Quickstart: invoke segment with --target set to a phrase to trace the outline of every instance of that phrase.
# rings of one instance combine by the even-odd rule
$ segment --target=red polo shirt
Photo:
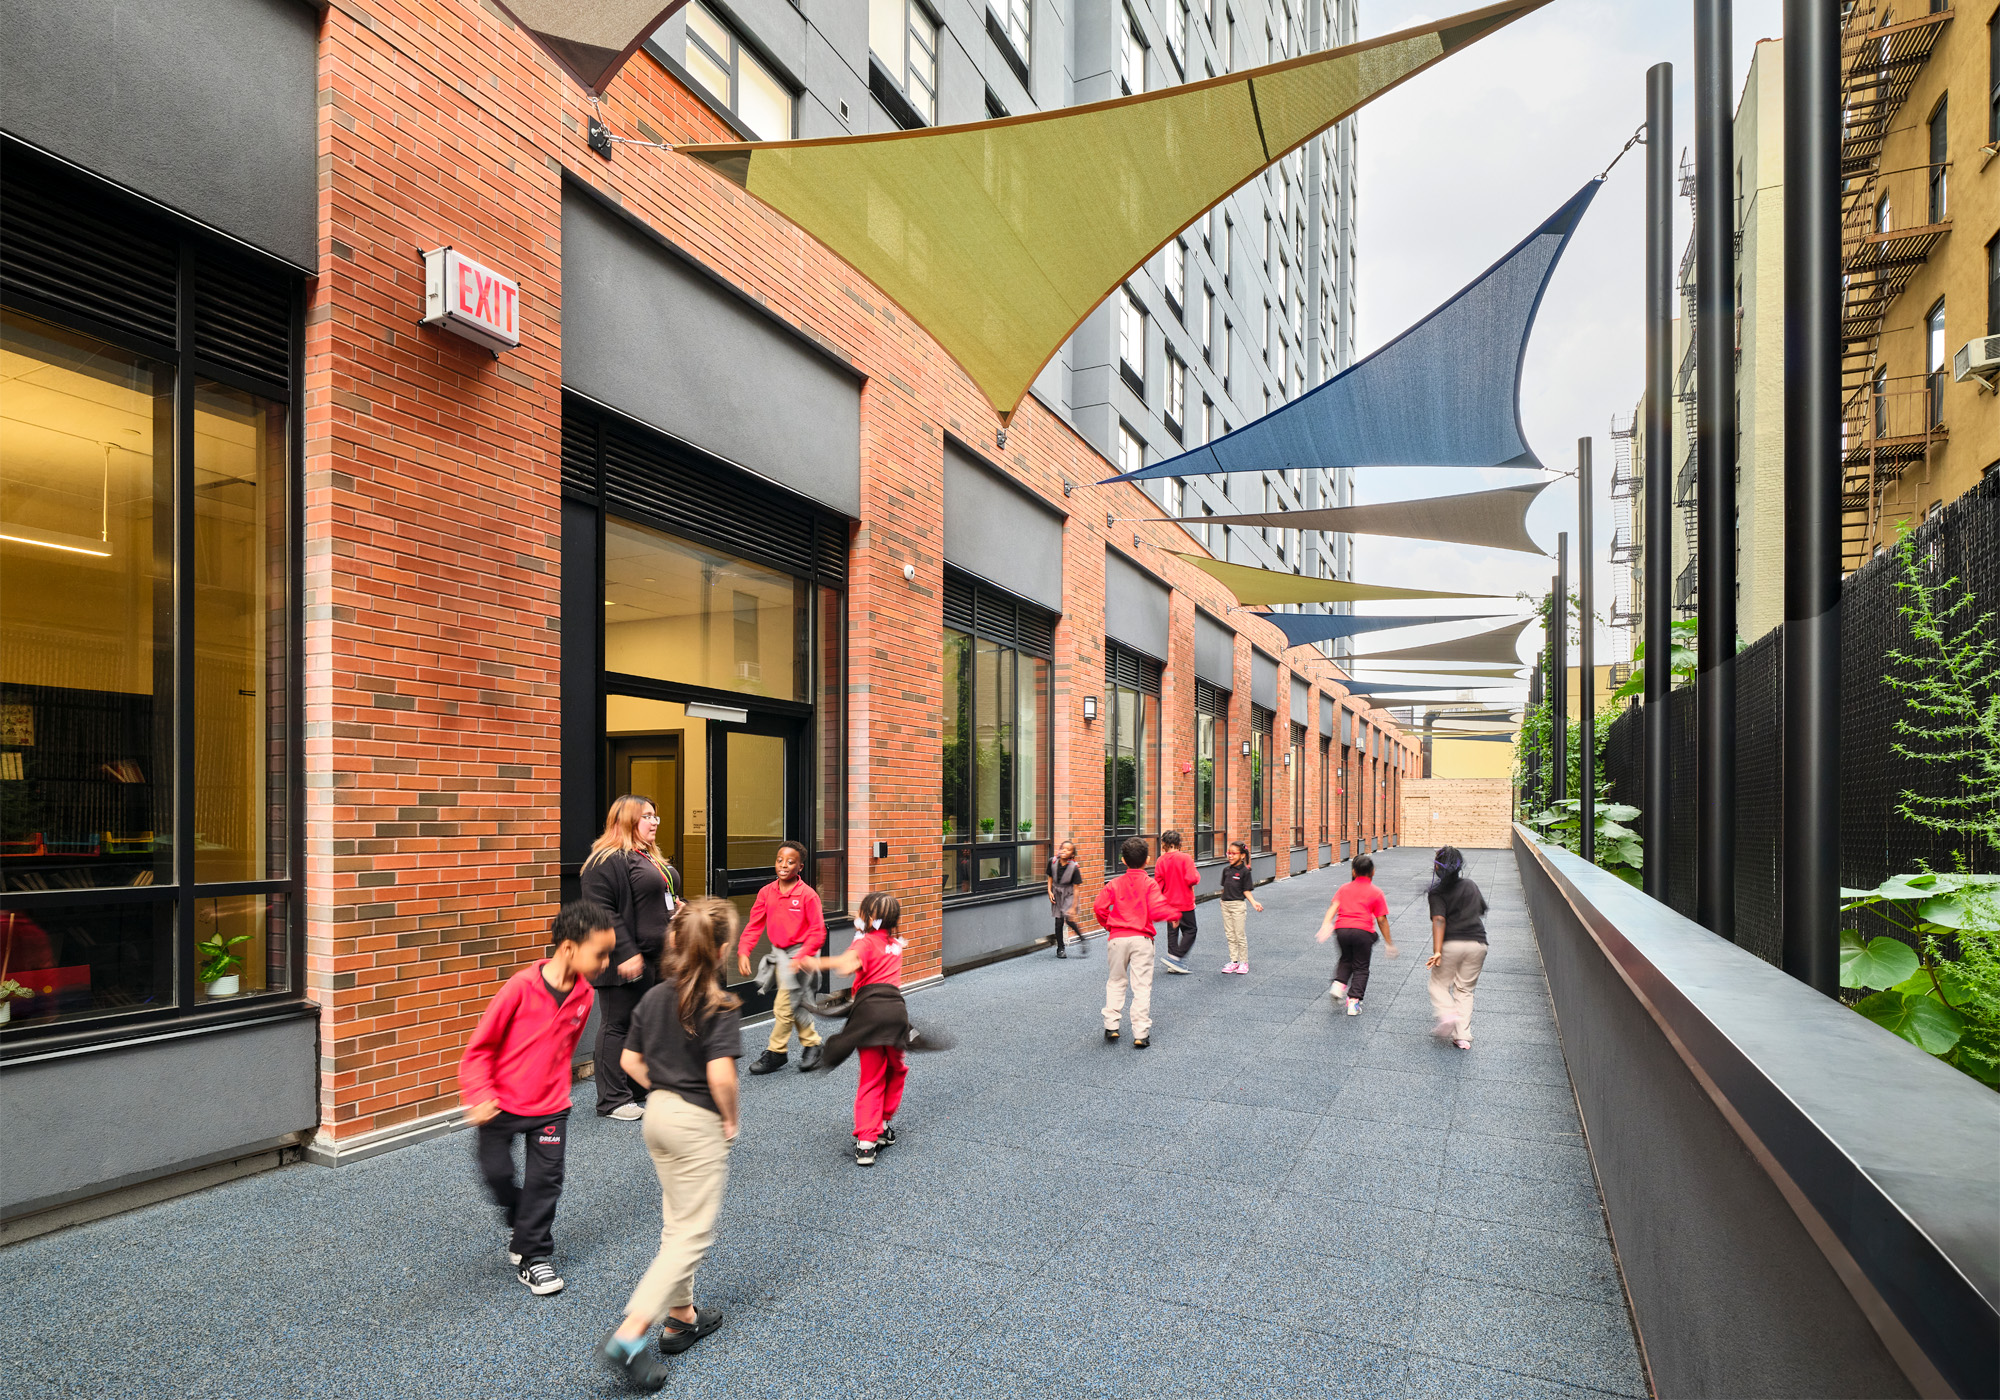
[[[1170,908],[1153,879],[1142,869],[1128,869],[1125,873],[1108,882],[1099,893],[1092,907],[1095,917],[1110,939],[1125,937],[1155,937],[1154,925],[1177,917],[1179,911]]]
[[[774,881],[764,886],[758,893],[740,939],[739,952],[741,957],[748,958],[762,935],[767,937],[774,948],[792,950],[795,956],[816,956],[824,942],[825,934],[823,908],[817,892],[801,879],[793,883],[789,891],[781,891],[779,882]]]
[[[1155,866],[1154,877],[1161,894],[1174,911],[1178,913],[1193,909],[1195,905],[1193,892],[1200,878],[1196,865],[1188,855],[1179,850],[1168,850],[1159,857]]]

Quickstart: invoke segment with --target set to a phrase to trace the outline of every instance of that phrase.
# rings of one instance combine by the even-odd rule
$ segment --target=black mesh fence
[[[1883,679],[1899,669],[1888,653],[1915,649],[1898,584],[1904,577],[1902,560],[1890,550],[1850,576],[1842,592],[1842,760],[1841,764],[1842,884],[1870,888],[1896,872],[1953,867],[1960,843],[1924,827],[1899,813],[1905,791],[1944,796],[1960,791],[1957,771],[1896,754],[1897,721],[1911,717],[1906,697]],[[1775,964],[1781,956],[1780,864],[1782,848],[1783,627],[1747,647],[1736,659],[1737,733],[1736,895],[1738,943]],[[1934,587],[1956,579],[1944,600],[1971,594],[1971,616],[2000,613],[2000,473],[1995,473],[1913,533],[1926,583]],[[1669,697],[1670,801],[1666,903],[1691,918],[1695,913],[1695,773],[1696,702],[1693,688],[1682,688]],[[1614,721],[1602,758],[1613,800],[1644,808],[1643,708],[1635,705]]]

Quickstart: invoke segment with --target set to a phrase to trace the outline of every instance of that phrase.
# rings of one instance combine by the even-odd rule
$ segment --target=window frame
[[[1165,388],[1163,412],[1169,431],[1178,439],[1182,439],[1185,428],[1185,393],[1186,367],[1170,346],[1165,352]]]
[[[798,129],[799,94],[740,32],[730,20],[699,0],[691,0],[683,17],[684,40],[681,66],[700,91],[715,99],[738,127],[750,131],[755,140],[787,140],[796,138]],[[742,60],[747,56],[786,97],[788,129],[782,137],[756,132],[744,115],[741,103]],[[699,44],[705,55],[728,73],[730,92],[716,95],[686,63],[685,48],[686,44]],[[730,54],[717,55],[712,45],[687,21],[697,11],[717,25],[730,40]]]
[[[1291,835],[1290,850],[1300,850],[1305,847],[1306,821],[1305,726],[1294,720],[1291,725],[1289,750],[1292,795]]]
[[[305,574],[305,283],[296,270],[146,208],[88,176],[75,185],[58,173],[65,196],[169,249],[177,264],[174,344],[154,340],[137,331],[62,315],[61,308],[5,298],[9,312],[156,362],[171,375],[173,563],[167,582],[175,661],[171,718],[174,778],[170,791],[173,837],[168,878],[146,886],[4,890],[5,912],[33,917],[39,913],[144,906],[161,911],[171,939],[166,985],[170,1004],[88,1013],[48,1023],[11,1021],[0,1035],[0,1062],[56,1048],[114,1043],[178,1023],[224,1024],[309,1005],[306,957],[304,673]],[[180,524],[197,520],[195,433],[203,383],[215,384],[284,406],[282,538],[284,587],[283,734],[266,734],[266,784],[275,764],[283,778],[283,840],[266,848],[283,855],[284,875],[243,880],[201,880],[196,845],[198,776],[196,675],[197,631],[197,530]],[[286,987],[205,999],[197,977],[200,906],[209,900],[260,897],[283,904]],[[203,356],[196,323],[203,287],[238,284],[259,278],[284,285],[289,371],[281,384]],[[42,183],[48,168],[41,157],[8,141],[9,187]]]
[[[1143,402],[1145,396],[1147,343],[1148,335],[1147,312],[1129,286],[1121,287],[1119,313],[1119,352],[1121,376]]]
[[[1114,771],[1123,752],[1117,739],[1125,694],[1131,694],[1138,711],[1134,721],[1135,771],[1145,787],[1135,795],[1132,823],[1116,821],[1117,795],[1111,782],[1105,784],[1104,842],[1105,872],[1112,875],[1124,869],[1117,848],[1132,836],[1142,837],[1155,852],[1162,819],[1163,734],[1161,675],[1159,663],[1107,639],[1100,715],[1107,772]],[[1150,699],[1155,731],[1149,731],[1146,722]],[[1150,775],[1144,771],[1150,758]]]
[[[920,0],[877,0],[881,3],[899,4],[903,11],[899,56],[884,55],[874,48],[872,31],[868,41],[869,53],[919,126],[936,126],[938,119],[939,50],[944,26],[942,20]],[[921,22],[928,30],[928,79],[922,89],[924,100],[920,101],[912,81],[912,52],[917,23]],[[903,114],[892,110],[891,116],[904,126]],[[887,65],[893,59],[897,65],[893,70]]]
[[[1148,46],[1136,14],[1129,8],[1123,8],[1123,23],[1120,34],[1118,76],[1122,94],[1129,96],[1143,94],[1147,89],[1147,70],[1146,57]]]
[[[1195,719],[1193,788],[1195,793],[1193,854],[1196,861],[1225,859],[1228,835],[1227,777],[1231,760],[1228,738],[1228,713],[1232,694],[1201,680],[1195,687]],[[1209,764],[1206,822],[1204,818],[1201,768],[1204,742],[1208,749],[1207,760]]]
[[[1251,708],[1249,769],[1250,805],[1249,820],[1252,854],[1270,854],[1272,850],[1272,835],[1269,761],[1276,713],[1253,702]]]

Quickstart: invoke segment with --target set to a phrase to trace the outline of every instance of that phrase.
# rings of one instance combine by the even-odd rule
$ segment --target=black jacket
[[[855,1050],[867,1046],[888,1046],[902,1049],[908,1044],[910,1029],[906,1006],[900,989],[886,982],[866,984],[855,996],[845,1029],[826,1041],[823,1063],[828,1070],[837,1067]]]
[[[592,981],[596,987],[625,985],[650,986],[656,979],[656,966],[664,947],[669,916],[666,903],[667,880],[647,857],[637,852],[614,853],[581,871],[581,896],[612,911],[618,938],[605,973]],[[619,965],[637,954],[645,960],[645,970],[636,984],[625,984],[616,971]],[[669,868],[676,893],[681,885],[678,873]]]

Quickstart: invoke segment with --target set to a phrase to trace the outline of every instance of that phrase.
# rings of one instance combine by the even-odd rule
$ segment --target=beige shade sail
[[[1242,606],[1408,599],[1466,599],[1499,596],[1420,590],[1315,578],[1218,561],[1204,555],[1174,552],[1174,556],[1214,577],[1232,592]]]
[[[1503,663],[1511,667],[1519,667],[1518,644],[1521,635],[1529,626],[1540,625],[1535,620],[1529,619],[1468,637],[1353,658],[1358,663],[1406,661],[1448,662],[1456,664]]]
[[[1453,666],[1434,669],[1418,664],[1402,665],[1361,661],[1343,662],[1354,670],[1375,670],[1427,679],[1438,676],[1448,679],[1452,677],[1497,678],[1518,678],[1521,667],[1515,666],[1476,667]]]
[[[495,4],[532,36],[589,94],[600,94],[640,45],[687,0],[636,0],[495,0]]]
[[[1073,329],[1124,279],[1201,214],[1283,156],[1386,91],[1549,0],[1509,0],[1394,34],[1180,87],[1088,105],[959,126],[804,141],[689,145],[676,149],[711,166],[814,236],[882,289],[958,362],[1005,420]]]
[[[1529,508],[1551,482],[1541,482],[1450,496],[1332,508],[1203,517],[1202,524],[1281,528],[1419,539],[1496,548],[1534,554],[1545,553],[1526,531],[1525,518]]]

